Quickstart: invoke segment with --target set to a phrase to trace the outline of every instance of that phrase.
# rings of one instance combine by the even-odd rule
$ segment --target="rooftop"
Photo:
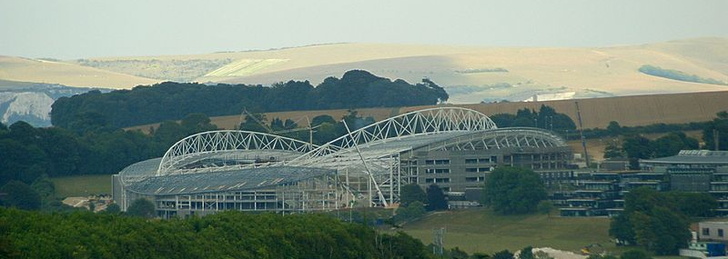
[[[644,160],[640,160],[640,163],[651,164],[713,164],[728,165],[728,151],[721,151],[699,150],[681,150],[678,155],[653,159]]]
[[[146,194],[163,195],[190,194],[212,192],[229,191],[237,191],[257,189],[263,189],[274,186],[278,186],[296,182],[328,174],[334,174],[334,170],[306,167],[277,166],[273,167],[252,168],[223,171],[213,171],[203,174],[186,174],[170,175],[150,177],[129,186],[128,190],[138,193]]]

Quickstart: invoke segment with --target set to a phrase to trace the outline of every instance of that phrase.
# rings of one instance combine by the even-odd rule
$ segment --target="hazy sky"
[[[278,48],[323,43],[346,42],[399,43],[492,46],[602,46],[645,43],[706,36],[728,37],[728,0],[606,0],[602,1],[580,0],[503,0],[499,1],[479,0],[259,0],[198,0],[0,0],[0,55],[70,59],[103,56],[186,54]]]

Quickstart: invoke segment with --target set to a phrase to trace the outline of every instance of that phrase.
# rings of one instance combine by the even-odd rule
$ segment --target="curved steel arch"
[[[330,155],[342,150],[353,148],[357,145],[361,145],[375,141],[406,136],[433,134],[444,132],[467,131],[479,131],[497,128],[496,124],[486,115],[477,111],[470,109],[458,107],[439,107],[414,111],[396,116],[367,126],[333,140],[293,160],[292,162],[298,162],[313,161],[314,158]]]
[[[230,153],[242,150],[274,150],[291,151],[303,154],[315,149],[319,146],[298,140],[281,136],[264,133],[238,130],[220,130],[214,131],[203,132],[191,135],[180,140],[170,147],[161,159],[157,173],[158,176],[172,174],[177,170],[193,161],[197,157],[214,154]]]
[[[515,127],[513,128],[502,128],[459,137],[444,142],[434,143],[429,146],[428,150],[463,150],[498,149],[512,147],[518,147],[522,148],[527,147],[537,148],[558,147],[562,147],[567,146],[566,142],[560,137],[549,131],[536,128]]]

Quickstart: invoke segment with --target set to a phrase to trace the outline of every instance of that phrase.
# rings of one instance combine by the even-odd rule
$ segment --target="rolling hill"
[[[379,76],[417,82],[426,76],[445,88],[451,94],[450,102],[455,104],[489,102],[504,100],[515,101],[530,99],[561,99],[692,92],[726,91],[728,86],[685,82],[642,74],[637,69],[644,65],[651,65],[728,83],[728,38],[699,38],[641,45],[585,48],[513,48],[355,43],[330,44],[258,51],[228,52],[194,55],[136,57],[109,57],[62,61],[53,61],[8,57],[0,57],[0,79],[16,81],[54,83],[75,86],[90,86],[112,88],[130,88],[136,85],[153,83],[165,80],[257,84],[267,85],[286,80],[308,80],[315,84],[330,76],[338,76],[351,69],[365,69]]]
[[[16,57],[0,56],[0,80],[18,82],[67,85],[68,86],[105,88],[118,89],[127,89],[140,84],[151,84],[161,81],[116,72],[88,67],[61,61],[22,58]]]

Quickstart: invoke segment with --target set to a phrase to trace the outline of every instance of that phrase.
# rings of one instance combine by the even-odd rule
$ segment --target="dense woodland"
[[[305,215],[249,214],[237,212],[227,212],[199,218],[164,220],[151,220],[139,217],[128,217],[110,213],[93,214],[89,212],[57,213],[42,213],[0,208],[0,258],[216,258],[428,258],[429,254],[422,242],[404,233],[380,234],[373,229],[361,224],[346,223],[324,215],[309,214]]]
[[[424,105],[433,105],[448,99],[448,94],[438,85],[426,78],[420,83],[413,85],[399,79],[394,81],[373,75],[367,71],[354,70],[345,73],[341,79],[330,77],[314,88],[308,81],[290,81],[267,87],[259,85],[229,85],[225,84],[211,85],[167,82],[151,86],[138,86],[131,90],[119,90],[108,93],[93,91],[84,94],[59,99],[53,104],[51,115],[53,125],[80,132],[100,128],[119,128],[180,119],[191,113],[203,113],[209,116],[241,114],[244,109],[254,113],[282,111],[365,108],[376,107],[398,107]]]

